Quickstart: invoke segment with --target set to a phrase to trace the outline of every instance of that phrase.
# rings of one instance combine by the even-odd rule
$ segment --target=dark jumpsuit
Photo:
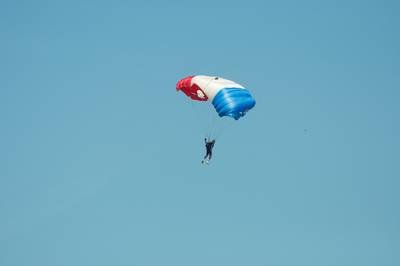
[[[215,143],[215,140],[210,141],[208,142],[205,138],[206,154],[204,158],[204,161],[208,156],[209,160],[212,158],[212,150]]]

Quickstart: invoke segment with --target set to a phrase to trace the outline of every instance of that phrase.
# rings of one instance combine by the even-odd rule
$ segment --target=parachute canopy
[[[177,91],[182,91],[193,100],[200,101],[210,101],[213,105],[220,117],[228,116],[233,118],[236,120],[245,115],[247,111],[248,111],[254,107],[256,103],[249,91],[242,86],[232,81],[218,77],[199,75],[196,76],[189,76],[179,81],[176,86]]]

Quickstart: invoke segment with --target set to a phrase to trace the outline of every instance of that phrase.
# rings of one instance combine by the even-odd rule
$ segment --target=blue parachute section
[[[213,100],[212,103],[220,117],[227,116],[234,118],[236,120],[245,115],[247,111],[254,107],[256,103],[248,90],[239,88],[225,88],[220,91],[216,95]]]

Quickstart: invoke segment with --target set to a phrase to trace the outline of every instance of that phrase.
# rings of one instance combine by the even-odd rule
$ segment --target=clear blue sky
[[[86,1],[1,1],[0,9],[0,266],[170,265],[174,266],[241,265],[310,266],[332,265],[351,266],[400,265],[400,180],[400,73],[399,1],[246,1],[241,4],[214,1],[184,2]],[[199,162],[204,154],[202,129],[209,122],[196,117],[185,98],[174,90],[179,79],[192,74],[219,75],[245,85],[257,100],[257,106],[217,141],[213,161],[207,168]]]

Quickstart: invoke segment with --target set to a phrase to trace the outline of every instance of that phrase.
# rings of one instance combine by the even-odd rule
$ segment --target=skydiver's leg
[[[202,161],[203,164],[208,156],[208,152],[207,152]]]
[[[208,151],[206,157],[208,157],[208,158],[205,162],[208,164],[212,156],[212,152],[210,151]]]
[[[204,157],[202,161],[202,163],[206,162],[208,160],[206,160],[209,155],[209,152],[207,151],[205,156]]]
[[[208,160],[206,162],[208,165],[212,157],[212,153],[211,150],[208,154]]]

